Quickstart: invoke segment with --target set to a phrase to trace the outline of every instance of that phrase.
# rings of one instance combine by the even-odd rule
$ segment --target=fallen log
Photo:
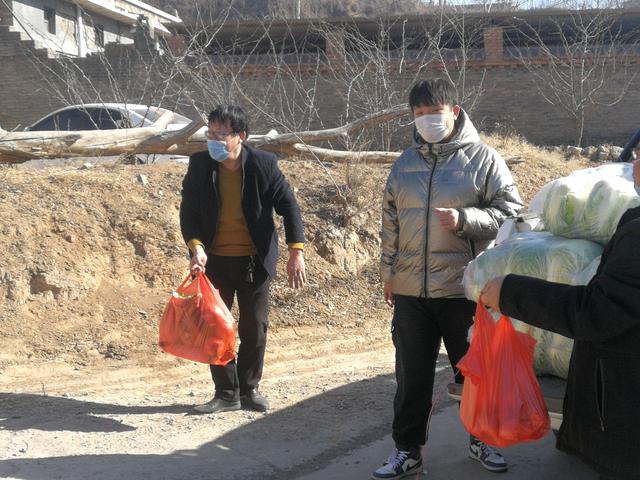
[[[203,120],[196,120],[179,130],[165,130],[174,115],[170,112],[165,112],[153,125],[146,127],[106,130],[76,131],[38,131],[10,132],[0,129],[0,163],[20,163],[35,159],[84,157],[89,156],[106,156],[126,154],[192,153],[202,149],[202,142],[188,150],[179,148],[196,132],[205,124]]]
[[[202,132],[197,131],[204,125],[204,121],[198,119],[179,131],[167,131],[166,127],[172,119],[172,113],[166,112],[154,124],[148,127],[108,130],[74,131],[42,131],[10,132],[0,129],[0,163],[20,163],[35,159],[82,157],[91,156],[106,156],[128,154],[157,154],[168,153],[182,155],[188,155],[206,149],[206,138]],[[301,150],[300,145],[346,138],[350,134],[377,124],[383,123],[407,114],[409,110],[404,106],[398,106],[371,114],[336,128],[279,134],[275,130],[263,135],[253,135],[247,140],[248,144],[267,150],[285,155],[298,155]],[[355,159],[369,157],[374,158],[380,155],[363,155],[359,152],[351,152]],[[350,152],[338,153],[335,158],[348,159]],[[329,158],[329,149],[322,149],[323,155]]]
[[[74,131],[38,131],[10,132],[0,129],[0,163],[20,163],[35,159],[130,155],[145,154],[164,154],[189,155],[206,149],[206,139],[201,127],[206,123],[201,119],[196,120],[179,130],[165,130],[174,115],[167,111],[149,127],[108,130]],[[343,163],[352,162],[383,164],[393,163],[401,152],[375,151],[350,151],[325,148],[312,145],[312,143],[343,139],[356,132],[401,117],[411,112],[406,106],[395,106],[363,117],[341,126],[333,128],[280,134],[274,130],[262,135],[252,135],[246,140],[249,145],[286,156],[304,159]],[[518,157],[506,158],[509,165],[524,162]]]

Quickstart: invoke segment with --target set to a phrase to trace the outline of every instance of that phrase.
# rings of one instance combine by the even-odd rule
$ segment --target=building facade
[[[0,24],[12,31],[20,33],[22,39],[33,41],[36,47],[46,49],[53,56],[85,57],[96,52],[102,52],[108,43],[129,44],[134,43],[134,36],[142,30],[152,39],[155,48],[160,48],[160,38],[171,36],[169,29],[182,23],[177,13],[170,14],[143,2],[135,0],[5,0],[0,5]]]

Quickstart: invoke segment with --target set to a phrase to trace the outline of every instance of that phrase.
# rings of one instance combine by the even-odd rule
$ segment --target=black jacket
[[[257,255],[270,277],[275,277],[278,252],[278,239],[273,216],[273,210],[283,217],[285,233],[287,243],[304,243],[303,225],[299,208],[292,191],[278,166],[275,155],[243,145],[241,154],[242,170],[242,208],[249,232],[257,251]],[[217,175],[219,164],[205,151],[191,155],[187,173],[183,179],[180,213],[181,230],[185,243],[196,238],[203,242],[206,252],[211,247],[217,227],[219,207],[219,198],[217,184]]]
[[[621,219],[614,235],[605,248],[598,271],[587,286],[569,286],[516,275],[509,275],[505,278],[500,295],[500,308],[503,313],[532,325],[575,339],[569,370],[567,389],[563,410],[563,423],[558,436],[557,448],[576,454],[601,474],[621,479],[640,479],[640,207],[628,210]]]

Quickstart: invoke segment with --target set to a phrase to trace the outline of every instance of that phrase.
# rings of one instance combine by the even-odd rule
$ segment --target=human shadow
[[[382,438],[389,433],[392,411],[391,407],[395,384],[393,375],[382,375],[328,390],[286,408],[260,417],[194,449],[181,449],[179,444],[174,445],[175,450],[168,454],[144,454],[72,455],[57,457],[0,460],[0,478],[9,477],[30,480],[49,480],[55,478],[70,480],[102,479],[106,480],[123,479],[184,480],[213,479],[293,479],[324,466],[344,453]],[[78,416],[73,428],[80,431],[102,431],[94,425],[83,425],[88,419],[87,412],[124,413],[181,412],[184,406],[156,407],[122,407],[46,398],[37,399],[26,396],[27,403],[35,404],[30,413],[36,415],[44,409],[61,408],[67,412],[64,418],[43,427],[48,428],[70,429],[66,422]],[[21,419],[13,419],[12,428],[38,424],[21,413]],[[20,402],[20,396],[11,398],[14,414]],[[124,431],[112,424],[102,424],[101,428],[108,426],[114,431]],[[240,411],[223,414],[244,416],[246,412]],[[210,416],[213,423],[216,417]]]
[[[135,428],[115,419],[99,416],[103,415],[134,415],[164,413],[185,413],[190,411],[193,406],[181,404],[169,405],[131,406],[110,404],[87,401],[64,397],[46,395],[0,392],[0,430],[13,431],[32,429],[47,431],[104,432],[121,432],[134,430]]]

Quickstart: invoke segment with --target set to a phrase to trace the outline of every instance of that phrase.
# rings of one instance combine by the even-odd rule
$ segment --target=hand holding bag
[[[159,327],[159,345],[166,352],[179,357],[199,362],[217,365],[225,365],[235,358],[236,338],[235,323],[228,309],[218,293],[204,273],[198,271],[193,279],[190,273],[173,294],[166,306]]]
[[[533,370],[533,354],[536,342],[530,335],[515,331],[508,317],[502,316],[496,324],[480,299],[475,316],[472,343],[467,353],[457,365],[465,377],[460,412],[462,423],[470,433],[486,443],[498,447],[504,447],[541,438],[549,431],[550,422],[543,396]]]

